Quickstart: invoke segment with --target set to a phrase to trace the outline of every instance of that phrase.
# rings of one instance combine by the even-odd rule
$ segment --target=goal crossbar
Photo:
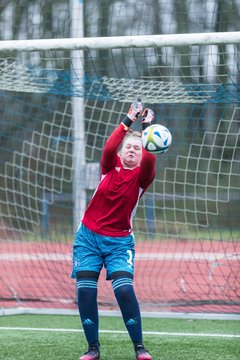
[[[51,50],[85,50],[104,49],[135,48],[142,48],[172,46],[183,46],[198,45],[205,44],[203,45],[231,44],[235,44],[240,43],[240,31],[238,32],[220,32],[184,34],[151,35],[137,36],[126,36],[104,37],[65,38],[57,39],[24,40],[0,41],[0,51],[26,51],[24,52]]]

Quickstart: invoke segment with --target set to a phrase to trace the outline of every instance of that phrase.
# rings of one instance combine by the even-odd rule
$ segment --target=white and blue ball
[[[165,126],[158,124],[153,124],[146,128],[142,133],[142,144],[144,148],[148,151],[152,153],[158,154],[162,154],[167,152],[172,142],[172,137],[171,133]]]

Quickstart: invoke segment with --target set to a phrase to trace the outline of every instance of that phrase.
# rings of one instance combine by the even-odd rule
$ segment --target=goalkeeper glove
[[[127,114],[127,116],[122,122],[125,127],[129,128],[132,124],[138,117],[142,112],[143,108],[143,106],[141,102],[139,101],[132,103],[129,110]]]
[[[136,103],[132,103],[128,112],[127,117],[133,121],[135,121],[142,112],[143,108],[143,106],[141,102],[134,102]]]
[[[147,108],[143,111],[142,116],[142,129],[145,130],[152,122],[154,118],[154,114],[153,110],[152,110],[148,108]]]

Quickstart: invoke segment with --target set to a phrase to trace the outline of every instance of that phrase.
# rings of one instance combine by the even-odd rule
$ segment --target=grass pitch
[[[145,345],[153,356],[153,360],[240,360],[240,321],[222,320],[200,320],[143,318],[143,326]],[[0,316],[0,360],[77,360],[87,347],[85,339],[78,316],[34,315]],[[113,317],[100,317],[100,324],[101,360],[134,360],[135,358],[132,345],[121,318]]]

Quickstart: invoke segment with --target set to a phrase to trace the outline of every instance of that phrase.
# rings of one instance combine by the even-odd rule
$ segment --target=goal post
[[[84,134],[85,130],[84,121],[84,96],[73,96],[71,101],[72,103],[73,130],[74,144],[74,159],[73,191],[74,206],[73,217],[73,229],[75,232],[86,207],[87,200],[86,187],[86,182],[79,181],[79,175],[87,165],[86,166],[85,153],[85,138]],[[83,2],[71,0],[71,14],[77,13],[80,16],[77,18],[73,16],[71,27],[71,38],[84,38]],[[79,54],[74,52],[76,51],[71,49],[72,75],[72,81],[76,86],[81,87],[82,94],[84,94],[84,81],[79,81],[79,79],[84,79],[84,74],[83,51]]]
[[[109,135],[126,114],[131,103],[140,97],[145,105],[155,111],[155,122],[169,127],[173,137],[172,146],[166,154],[157,156],[156,178],[140,202],[134,221],[136,242],[135,287],[142,309],[156,311],[237,313],[240,309],[239,292],[240,233],[239,229],[240,195],[239,177],[240,159],[239,141],[240,93],[239,61],[240,57],[240,32],[133,36],[89,38],[81,37],[81,29],[74,29],[79,38],[35,40],[0,41],[0,102],[1,106],[0,131],[1,142],[0,189],[0,307],[31,307],[63,309],[76,309],[74,282],[70,279],[73,232],[89,199],[98,183],[101,152]],[[116,308],[116,303],[109,284],[102,275],[99,282],[99,304],[102,309]],[[136,122],[132,127],[138,131],[141,125]]]

